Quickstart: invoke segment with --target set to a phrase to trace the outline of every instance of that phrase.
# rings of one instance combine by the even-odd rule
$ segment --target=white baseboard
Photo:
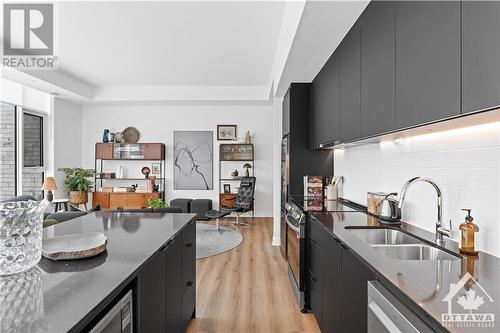
[[[272,246],[280,246],[281,244],[281,239],[278,235],[278,237],[273,237],[272,244]]]

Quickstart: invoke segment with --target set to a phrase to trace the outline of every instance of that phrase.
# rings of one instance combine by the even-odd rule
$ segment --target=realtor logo
[[[495,328],[495,313],[482,313],[479,308],[486,304],[494,302],[492,298],[480,285],[468,271],[456,284],[451,283],[449,293],[444,297],[442,301],[447,302],[448,306],[447,313],[442,313],[442,323],[444,327],[459,327],[482,328]],[[454,311],[453,304],[458,304]]]
[[[34,69],[38,70],[43,69],[56,69],[55,66],[56,59],[54,49],[54,38],[55,34],[54,23],[54,4],[48,3],[11,3],[9,4],[3,3],[3,50],[2,65],[12,67],[24,70]]]

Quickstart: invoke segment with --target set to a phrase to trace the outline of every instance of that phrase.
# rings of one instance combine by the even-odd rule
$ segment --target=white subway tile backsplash
[[[479,249],[500,257],[500,122],[472,127],[399,139],[391,141],[362,146],[345,148],[334,153],[334,174],[345,176],[342,192],[343,197],[366,204],[366,191],[399,192],[404,183],[409,179],[416,176],[430,177],[440,185],[443,191],[444,205],[443,221],[447,224],[451,218],[455,231],[464,220],[465,213],[460,208],[471,208],[474,217],[480,228],[478,243]],[[415,184],[408,194],[403,216],[403,220],[433,232],[436,219],[436,193],[428,184]]]

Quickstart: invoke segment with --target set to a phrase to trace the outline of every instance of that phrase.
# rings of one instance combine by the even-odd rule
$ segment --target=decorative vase
[[[108,141],[108,142],[113,143],[115,140],[115,133],[109,132],[107,133]]]
[[[245,144],[250,144],[252,143],[252,139],[251,136],[250,131],[247,131],[246,133],[245,140]]]
[[[9,202],[0,204],[0,275],[5,275],[17,273],[25,271],[36,265],[41,258],[42,246],[42,242],[43,214],[49,205],[49,201],[38,201],[28,200],[30,201]]]
[[[87,192],[75,191],[70,191],[69,194],[69,200],[71,203],[76,205],[85,204],[88,202],[88,197]]]
[[[103,135],[102,139],[103,143],[108,143],[109,141],[109,136],[108,136],[110,131],[108,130],[110,129],[104,129]]]
[[[12,275],[0,277],[0,319],[0,332],[4,333],[17,332],[32,332],[35,330],[42,332],[49,332],[49,328],[46,322],[44,322],[44,308],[42,282],[42,273],[39,267],[33,267],[27,271]]]

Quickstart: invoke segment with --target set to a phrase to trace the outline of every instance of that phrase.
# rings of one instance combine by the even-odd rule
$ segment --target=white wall
[[[81,152],[82,146],[81,111],[81,107],[55,98],[54,103],[54,174],[58,188],[54,194],[55,199],[67,197],[67,192],[63,184],[65,178],[64,173],[57,171],[58,168],[65,167],[81,167],[82,163],[82,157]]]
[[[444,213],[443,220],[446,228],[450,219],[453,221],[453,228],[458,231],[458,227],[464,220],[465,214],[459,209],[471,207],[474,220],[479,225],[478,243],[479,249],[500,257],[500,174],[500,173],[500,121],[487,124],[412,137],[383,143],[336,150],[334,154],[334,174],[344,176],[343,197],[366,204],[366,191],[399,192],[406,181],[415,176],[424,176],[433,178],[442,187],[444,198]],[[406,204],[403,210],[403,220],[433,232],[435,228],[436,214],[436,193],[429,184],[417,183],[409,190]]]
[[[167,177],[166,190],[167,201],[176,198],[207,198],[212,199],[216,208],[218,203],[219,184],[218,177],[218,146],[220,142],[216,141],[216,125],[221,124],[237,124],[237,137],[243,137],[248,129],[255,134],[254,142],[255,148],[255,174],[257,178],[255,198],[256,216],[272,216],[273,202],[273,105],[266,106],[216,105],[178,105],[176,106],[129,106],[125,107],[111,106],[102,106],[82,107],[82,125],[81,129],[82,165],[89,168],[94,168],[94,147],[96,142],[101,142],[103,129],[108,128],[112,131],[118,131],[130,126],[138,128],[141,134],[140,142],[158,142],[165,143],[167,151],[166,158]],[[214,190],[187,191],[173,190],[173,134],[174,130],[214,131]],[[139,170],[145,163],[137,162],[133,172]]]

